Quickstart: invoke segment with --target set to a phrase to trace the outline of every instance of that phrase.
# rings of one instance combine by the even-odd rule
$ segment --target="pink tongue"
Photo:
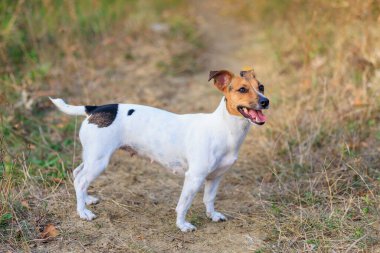
[[[251,117],[255,120],[256,120],[256,117],[259,122],[264,122],[266,121],[266,117],[265,116],[260,109],[259,111],[254,110],[250,109],[252,110],[248,110],[250,111],[248,112]]]
[[[266,116],[262,113],[261,109],[260,111],[257,111],[257,113],[258,117],[261,122],[265,122],[266,120]]]

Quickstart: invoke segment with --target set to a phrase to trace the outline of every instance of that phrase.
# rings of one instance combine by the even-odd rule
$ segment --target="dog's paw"
[[[183,232],[188,232],[197,230],[196,229],[196,227],[190,223],[185,221],[186,222],[178,223],[177,222],[177,227]]]
[[[99,198],[89,195],[87,195],[85,201],[86,205],[90,205],[99,203]]]
[[[223,214],[215,211],[211,213],[207,213],[207,217],[208,217],[213,221],[215,222],[226,221],[227,219]]]
[[[81,219],[84,219],[90,221],[94,219],[95,217],[96,219],[96,215],[89,210],[88,209],[84,209],[82,210],[78,210],[78,213]]]

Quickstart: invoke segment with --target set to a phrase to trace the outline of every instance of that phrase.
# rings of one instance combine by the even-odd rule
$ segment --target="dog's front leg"
[[[206,180],[205,185],[205,187],[203,201],[206,207],[206,213],[207,217],[211,218],[213,222],[224,221],[228,219],[221,213],[217,212],[214,208],[214,204],[217,192],[218,187],[222,178],[222,176],[218,176],[218,177],[211,179]]]
[[[190,169],[186,174],[182,191],[176,210],[177,214],[176,226],[183,232],[194,231],[196,228],[195,226],[185,220],[187,212],[196,194],[199,190],[205,179],[205,176],[201,175],[194,174],[190,172]]]

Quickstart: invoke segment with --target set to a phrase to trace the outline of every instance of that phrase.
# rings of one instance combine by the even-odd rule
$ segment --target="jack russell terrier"
[[[123,149],[148,158],[175,172],[185,176],[182,192],[176,209],[177,215],[176,224],[179,229],[184,232],[196,230],[195,226],[186,221],[185,217],[194,197],[204,182],[205,184],[203,201],[206,207],[206,214],[214,222],[227,220],[225,216],[214,209],[214,202],[219,184],[225,172],[233,165],[237,158],[239,149],[252,123],[262,125],[267,121],[261,110],[269,108],[269,101],[264,95],[264,85],[257,80],[253,69],[240,72],[240,76],[236,76],[228,70],[210,71],[209,80],[213,79],[215,87],[219,89],[224,95],[218,107],[212,114],[188,114],[180,115],[155,108],[142,105],[130,104],[113,104],[97,106],[75,106],[66,104],[62,99],[49,99],[63,112],[70,115],[82,115],[87,117],[82,123],[79,134],[80,140],[83,147],[83,162],[73,171],[77,203],[77,211],[81,219],[91,220],[97,217],[85,206],[99,202],[98,198],[87,194],[88,187],[105,169],[109,162],[111,155],[118,149]]]

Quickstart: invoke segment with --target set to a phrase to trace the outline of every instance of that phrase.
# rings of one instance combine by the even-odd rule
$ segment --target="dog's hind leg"
[[[74,168],[73,175],[74,179],[75,179],[78,173],[83,169],[84,165],[83,161],[75,170]]]
[[[83,169],[78,173],[74,181],[75,188],[77,200],[77,211],[79,215],[82,219],[91,220],[97,217],[90,210],[86,209],[85,203],[90,204],[95,203],[99,200],[97,198],[87,195],[87,190],[91,182],[93,182],[105,169],[109,161],[110,155],[106,155],[99,159],[93,160],[85,160]]]
[[[99,202],[99,199],[96,197],[89,195],[86,192],[85,201],[85,202],[87,205],[96,204]],[[84,163],[81,163],[73,172],[73,174],[74,180],[80,171],[81,172],[84,166]]]

